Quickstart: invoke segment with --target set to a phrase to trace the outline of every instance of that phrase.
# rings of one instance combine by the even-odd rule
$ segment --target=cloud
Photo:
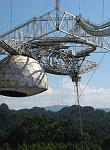
[[[38,106],[42,107],[45,106],[45,103],[49,103],[48,100],[50,96],[51,98],[54,94],[54,90],[50,87],[48,87],[48,90],[46,92],[36,95],[28,97],[19,98],[15,98],[3,96],[0,96],[0,104],[5,103],[10,107],[8,108],[15,109],[30,108],[35,107],[33,106]]]
[[[37,106],[42,107],[50,105],[59,105],[57,104],[64,105],[71,105],[75,104],[76,100],[76,96],[75,87],[74,85],[69,78],[63,77],[65,78],[59,78],[59,83],[58,83],[55,85],[51,80],[51,84],[49,84],[48,90],[45,92],[34,96],[23,98],[13,98],[1,96],[0,99],[0,104],[2,103],[6,103],[12,109],[33,108],[31,107]],[[110,88],[98,88],[90,86],[91,85],[86,86],[85,84],[80,84],[79,89],[79,94],[82,94],[80,98],[80,104],[83,106],[87,105],[100,108],[103,107],[110,107]],[[86,87],[86,89],[84,91],[85,85]],[[82,92],[83,90],[83,93]]]
[[[102,108],[110,107],[110,88],[99,88],[88,86],[87,86],[83,93],[81,97],[81,104],[84,105],[88,105],[99,108],[104,107]],[[85,85],[82,85],[81,89],[83,89]]]

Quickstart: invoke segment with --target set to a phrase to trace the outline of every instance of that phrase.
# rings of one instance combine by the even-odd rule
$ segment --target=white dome
[[[48,89],[47,80],[47,76],[43,69],[37,61],[29,57],[25,56],[17,55],[12,55],[14,56],[9,56],[1,61],[0,62],[0,94],[2,95],[16,97],[21,97],[34,95],[43,92]]]

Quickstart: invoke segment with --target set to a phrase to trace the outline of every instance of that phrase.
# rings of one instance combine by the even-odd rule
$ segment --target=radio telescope
[[[17,97],[28,96],[38,94],[48,89],[48,84],[47,77],[46,73],[49,73],[57,75],[63,75],[70,76],[73,82],[75,82],[77,86],[79,81],[82,74],[91,71],[97,68],[98,66],[95,62],[88,60],[87,61],[87,57],[97,50],[98,47],[106,50],[110,50],[109,42],[110,30],[110,22],[105,23],[100,25],[96,25],[88,21],[80,16],[75,16],[67,12],[60,9],[60,4],[59,0],[56,0],[56,5],[54,9],[39,17],[34,17],[28,21],[23,23],[16,27],[5,33],[0,35],[0,54],[7,54],[7,58],[0,61],[0,93],[1,95]]]

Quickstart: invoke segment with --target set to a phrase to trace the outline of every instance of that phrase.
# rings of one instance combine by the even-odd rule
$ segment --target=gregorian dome
[[[43,69],[37,61],[29,57],[20,55],[11,55],[13,56],[9,56],[4,59],[0,61],[0,94],[5,96],[18,97],[32,96],[33,95],[38,94],[47,90],[48,89],[47,76]]]

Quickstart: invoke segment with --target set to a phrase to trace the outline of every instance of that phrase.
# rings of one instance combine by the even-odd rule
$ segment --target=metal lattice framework
[[[35,17],[28,21],[20,25],[1,35],[0,36],[0,50],[1,54],[7,53],[11,55],[25,55],[33,58],[37,60],[42,66],[45,70],[46,72],[54,74],[63,75],[68,75],[73,76],[77,73],[78,74],[84,73],[92,70],[96,68],[97,66],[95,62],[93,62],[85,60],[87,56],[89,56],[92,52],[96,51],[96,48],[99,47],[104,49],[108,52],[110,50],[109,41],[109,36],[100,36],[89,34],[93,31],[89,32],[88,31],[86,26],[87,22],[81,21],[81,17],[78,17],[71,14],[67,12],[63,12],[60,8],[59,4],[59,0],[56,0],[56,8],[51,11],[39,17]],[[93,27],[90,23],[89,27],[90,25]],[[96,31],[99,32],[101,31]]]

